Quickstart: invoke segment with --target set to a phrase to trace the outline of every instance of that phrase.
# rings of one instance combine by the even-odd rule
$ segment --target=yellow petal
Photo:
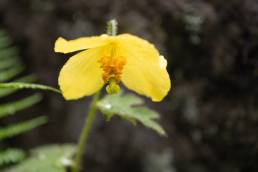
[[[166,61],[163,56],[160,56],[158,52],[154,46],[148,42],[138,37],[127,34],[122,34],[117,37],[119,44],[119,53],[126,58],[126,63],[123,70],[122,75],[122,81],[129,89],[133,90],[139,94],[141,94],[151,98],[154,101],[161,101],[167,94],[170,89],[171,85],[169,76],[166,69]]]
[[[59,77],[59,85],[62,93],[64,97],[68,100],[82,98],[80,97],[91,95],[100,90],[104,83],[102,77],[102,71],[98,62],[99,58],[100,58],[102,53],[103,47],[99,48],[95,48],[87,50],[86,50],[75,55],[68,60],[61,70]]]
[[[56,40],[55,45],[55,52],[68,53],[76,51],[88,49],[97,47],[102,46],[106,44],[109,37],[108,35],[103,35],[99,36],[85,37],[73,40],[68,41],[63,38],[60,37]]]

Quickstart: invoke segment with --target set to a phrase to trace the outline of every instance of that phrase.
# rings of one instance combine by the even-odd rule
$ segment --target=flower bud
[[[120,92],[120,87],[116,82],[114,79],[112,79],[108,82],[110,83],[106,86],[106,90],[108,94],[116,94]]]

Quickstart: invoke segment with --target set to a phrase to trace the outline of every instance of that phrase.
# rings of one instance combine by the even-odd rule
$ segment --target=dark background
[[[168,60],[168,70],[172,79],[172,90],[162,103],[153,103],[147,100],[148,105],[162,113],[160,122],[168,134],[167,138],[160,137],[152,131],[139,126],[134,127],[128,123],[116,118],[107,124],[99,114],[94,125],[83,165],[85,171],[96,172],[222,172],[258,172],[258,42],[258,0],[124,0],[0,0],[0,25],[7,30],[18,47],[29,72],[37,73],[40,83],[57,87],[58,72],[69,56],[57,54],[53,52],[54,43],[57,37],[61,36],[69,39],[83,36],[103,34],[107,20],[115,18],[119,21],[119,33],[128,32],[146,38],[155,44]],[[51,93],[47,93],[44,100],[35,108],[26,112],[30,114],[41,114],[48,115],[50,119],[49,123],[45,126],[12,140],[11,144],[28,149],[32,147],[48,143],[59,143],[76,142],[83,124],[89,101],[89,97],[79,101],[65,102],[61,96]]]

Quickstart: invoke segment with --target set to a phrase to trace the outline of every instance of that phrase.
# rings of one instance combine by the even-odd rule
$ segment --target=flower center
[[[104,56],[99,60],[100,66],[101,67],[103,71],[103,75],[102,76],[105,83],[107,83],[111,80],[109,79],[113,79],[117,82],[119,82],[121,80],[121,76],[123,68],[123,67],[125,64],[125,59],[122,57],[116,57]]]
[[[109,94],[118,93],[120,90],[118,83],[120,82],[121,78],[122,71],[124,66],[126,62],[125,58],[120,56],[114,57],[116,56],[103,56],[99,61],[101,67],[103,71],[103,73],[102,77],[105,83],[108,84],[106,88],[106,89]]]

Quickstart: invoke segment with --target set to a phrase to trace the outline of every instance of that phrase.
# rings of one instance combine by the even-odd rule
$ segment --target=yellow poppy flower
[[[89,37],[85,37],[69,41],[62,38],[58,38],[55,44],[55,52],[68,53],[78,51],[82,51],[71,57],[62,68],[58,80],[61,91],[66,100],[70,100],[92,95],[101,89],[106,84],[108,84],[107,88],[111,89],[117,87],[120,80],[129,89],[134,91],[142,95],[149,97],[154,101],[161,101],[167,94],[170,89],[170,79],[166,69],[167,63],[163,56],[161,56],[157,50],[152,44],[141,38],[128,34],[120,34],[122,35],[113,36],[105,35]]]

